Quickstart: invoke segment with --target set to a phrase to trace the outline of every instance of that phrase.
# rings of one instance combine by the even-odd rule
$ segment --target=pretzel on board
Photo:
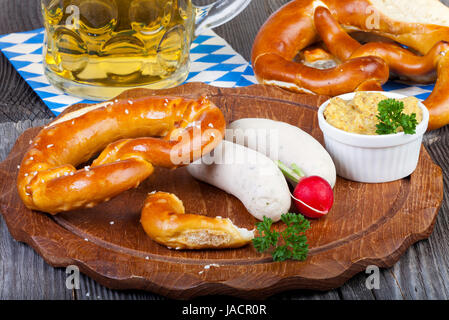
[[[65,114],[41,130],[32,141],[21,163],[17,181],[18,192],[26,207],[52,214],[82,208],[90,208],[138,185],[152,174],[155,166],[173,169],[190,163],[210,152],[222,141],[226,125],[223,113],[207,97],[197,100],[173,97],[150,96],[133,100],[121,99],[93,105]],[[163,216],[158,210],[159,206],[150,207],[146,203],[145,215],[150,212],[156,217],[171,220],[170,214]],[[203,226],[202,222],[205,218],[199,215],[191,215],[191,222]],[[234,232],[229,238],[231,243],[221,243],[221,247],[235,246]],[[100,154],[91,165],[78,169],[98,153]],[[198,249],[208,243],[198,242]],[[165,221],[159,221],[158,228],[164,225]],[[238,242],[245,245],[248,241]]]

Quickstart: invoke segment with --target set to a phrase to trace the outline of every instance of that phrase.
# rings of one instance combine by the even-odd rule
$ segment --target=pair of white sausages
[[[289,212],[291,205],[291,196],[287,182],[275,162],[279,160],[289,166],[294,163],[298,165],[307,176],[317,175],[327,180],[333,188],[336,178],[336,171],[333,161],[322,145],[311,136],[297,127],[282,122],[265,119],[250,118],[235,121],[229,126],[225,141],[210,154],[188,166],[188,171],[193,177],[223,190],[237,197],[254,217],[260,220],[265,216],[275,221],[279,221],[282,214]]]

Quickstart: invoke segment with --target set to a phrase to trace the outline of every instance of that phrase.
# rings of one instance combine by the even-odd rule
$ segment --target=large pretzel
[[[198,100],[170,97],[158,97],[154,96],[131,100],[126,99],[112,101],[88,107],[66,114],[46,127],[32,140],[20,166],[17,183],[19,195],[28,208],[53,214],[80,208],[90,208],[138,185],[154,172],[153,166],[175,168],[188,164],[213,150],[222,140],[225,128],[225,120],[223,114],[212,102],[205,98]],[[158,206],[149,207],[147,202],[145,212],[150,212],[160,219],[157,228],[169,225],[172,218],[168,215],[162,215]],[[220,243],[221,247],[241,245],[248,242],[235,237],[236,231],[229,227],[232,236]],[[184,218],[185,232],[189,231],[191,224],[201,226],[205,218],[199,215],[189,215],[190,220]],[[203,239],[204,242],[190,243],[189,248],[201,248],[210,243],[214,247],[210,239]],[[93,161],[92,166],[86,166],[81,169],[76,168],[101,151],[103,152]],[[221,219],[207,218],[219,225],[223,224]]]
[[[390,69],[402,77],[420,82],[431,79],[436,69],[438,78],[434,91],[424,103],[430,111],[429,129],[436,129],[449,123],[449,82],[447,70],[449,66],[448,45],[444,40],[449,40],[449,27],[426,24],[414,24],[392,20],[375,7],[371,1],[367,0],[356,1],[352,0],[297,0],[289,3],[272,15],[262,28],[257,36],[253,47],[252,60],[256,76],[261,83],[272,84],[294,91],[323,94],[332,96],[358,90],[382,90],[380,86],[388,79]],[[293,61],[298,52],[321,39],[327,47],[342,63],[333,69],[318,70]],[[347,34],[347,30],[357,30],[368,31],[389,38],[406,45],[426,55],[420,56],[412,53],[395,44],[381,42],[371,43],[363,46]],[[367,20],[370,14],[378,15],[378,24],[368,27]],[[360,58],[368,59],[362,64]]]

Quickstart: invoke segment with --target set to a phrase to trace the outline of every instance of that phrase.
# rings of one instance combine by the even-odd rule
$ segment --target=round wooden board
[[[92,209],[64,213],[54,217],[25,209],[16,191],[17,167],[31,139],[38,133],[39,127],[23,132],[8,157],[0,166],[0,208],[11,233],[16,240],[28,243],[51,265],[57,267],[77,264],[81,271],[107,287],[118,289],[140,289],[179,299],[187,299],[202,295],[223,294],[249,298],[264,298],[278,292],[293,289],[311,289],[326,290],[340,286],[353,275],[372,264],[382,267],[391,267],[411,244],[430,235],[443,197],[443,182],[441,170],[432,160],[423,146],[417,170],[408,178],[386,184],[361,184],[338,178],[335,190],[335,206],[326,218],[311,221],[312,227],[308,234],[310,253],[305,262],[290,261],[279,263],[272,262],[270,256],[257,253],[251,245],[244,248],[231,250],[177,251],[160,246],[147,237],[139,223],[140,211],[146,194],[154,190],[173,192],[182,199],[188,212],[195,212],[211,216],[230,217],[237,225],[252,229],[256,221],[237,199],[211,186],[193,179],[184,168],[172,171],[159,169],[138,188],[122,194],[109,202]],[[268,118],[283,121],[300,127],[322,142],[322,136],[317,124],[316,109],[327,97],[292,94],[279,89],[257,85],[245,88],[225,89],[199,84],[189,84],[176,88],[162,91],[130,90],[122,95],[130,98],[149,94],[189,96],[208,95],[223,111],[228,121],[246,117]]]

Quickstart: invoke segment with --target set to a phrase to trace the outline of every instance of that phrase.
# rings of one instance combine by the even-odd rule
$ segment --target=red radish
[[[324,216],[329,212],[333,205],[334,197],[332,188],[326,180],[318,176],[305,177],[303,172],[296,164],[292,164],[290,168],[280,161],[277,162],[278,166],[286,177],[297,184],[294,190],[292,197],[295,201],[295,204],[300,213],[309,218],[319,218]]]
[[[320,218],[327,214],[333,206],[334,198],[332,187],[330,185],[326,180],[318,176],[312,176],[306,177],[300,179],[293,193],[293,199],[295,200],[295,204],[298,210],[305,216],[311,218]]]

